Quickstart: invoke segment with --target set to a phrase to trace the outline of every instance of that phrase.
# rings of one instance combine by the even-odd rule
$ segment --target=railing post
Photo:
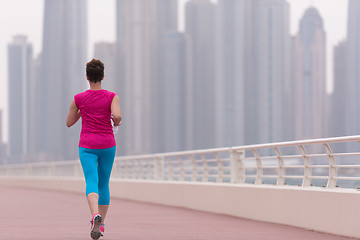
[[[127,160],[124,159],[124,161],[118,161],[118,170],[119,168],[121,172],[120,173],[120,178],[125,179],[126,179],[127,171],[127,167],[126,163],[127,165]]]
[[[146,158],[146,167],[147,171],[146,169],[147,173],[147,179],[151,179],[153,175],[153,172],[151,170],[150,162],[149,158]]]
[[[131,173],[132,179],[138,179],[138,172],[135,170],[137,170],[136,165],[135,163],[136,159],[132,159],[130,160],[131,162]]]
[[[116,172],[115,171],[116,175],[113,175],[121,179],[124,179],[125,178],[124,169],[124,161],[120,161],[118,160],[114,162],[114,166],[117,168],[115,168]]]
[[[142,163],[142,159],[136,159],[138,160],[134,160],[137,162],[138,176],[139,179],[144,179],[143,175],[143,171],[144,171]]]
[[[276,147],[274,147],[274,150],[277,156],[278,162],[278,179],[276,185],[285,185],[285,173],[284,162],[281,154],[278,148]]]
[[[231,183],[245,183],[245,170],[243,162],[243,160],[245,156],[245,152],[243,151],[230,150],[230,154],[231,174]]]
[[[209,174],[208,171],[208,167],[206,159],[204,155],[204,154],[201,153],[200,155],[203,165],[203,174],[202,181],[204,182],[208,182],[208,178]]]
[[[335,158],[334,158],[332,149],[330,147],[327,143],[324,143],[325,150],[328,156],[329,168],[329,173],[327,185],[328,188],[332,188],[336,187],[337,177],[337,171]]]
[[[263,169],[261,160],[260,156],[256,150],[257,149],[252,149],[252,151],[256,159],[257,172],[256,181],[255,179],[255,184],[263,184]]]
[[[154,180],[164,180],[164,176],[163,172],[164,168],[164,158],[159,156],[157,156],[153,159],[155,160],[154,165]]]
[[[218,171],[217,182],[223,182],[223,179],[224,171],[220,156],[219,155],[216,151],[215,154],[214,152],[217,161]]]
[[[182,158],[179,156],[177,156],[177,158],[179,165],[180,169],[180,173],[179,180],[181,181],[185,181],[185,173],[184,164]]]
[[[303,187],[306,187],[311,186],[311,174],[312,176],[311,169],[311,162],[308,156],[307,155],[306,151],[303,145],[299,145],[299,148],[302,154],[302,156],[304,163],[304,176],[302,184]]]
[[[169,172],[168,176],[169,180],[174,180],[174,169],[172,161],[170,157],[165,158],[167,157],[164,158],[167,159],[167,163],[169,164],[167,164],[169,168],[169,169],[168,173]]]
[[[192,166],[192,181],[197,181],[197,168],[195,159],[193,155],[192,154],[190,155],[189,156],[191,160]]]
[[[128,159],[126,160],[125,161],[125,167],[124,165],[125,169],[125,175],[124,173],[125,179],[130,179],[130,168],[129,161],[132,161]]]

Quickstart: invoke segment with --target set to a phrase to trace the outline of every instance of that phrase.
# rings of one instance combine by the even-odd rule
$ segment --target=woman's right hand
[[[120,126],[122,122],[120,120],[120,123],[116,124],[116,122],[115,122],[113,117],[112,116],[113,125],[116,126]]]

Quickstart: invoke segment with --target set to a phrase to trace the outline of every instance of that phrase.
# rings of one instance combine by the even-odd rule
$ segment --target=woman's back
[[[74,98],[76,106],[80,109],[81,116],[82,120],[82,127],[79,146],[85,148],[99,149],[112,147],[116,145],[115,139],[113,133],[111,122],[111,106],[113,98],[116,94],[112,92],[103,89],[101,90],[88,90],[84,92],[77,94]]]

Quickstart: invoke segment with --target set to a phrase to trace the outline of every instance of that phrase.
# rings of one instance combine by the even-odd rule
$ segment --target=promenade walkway
[[[287,226],[273,224],[254,221],[222,215],[213,214],[179,208],[116,199],[112,199],[108,216],[106,220],[106,225],[105,240],[273,240],[345,240],[350,238],[329,235]],[[90,239],[88,222],[90,217],[86,200],[83,194],[5,187],[0,185],[0,209],[2,216],[2,222],[0,226],[2,239],[11,240],[33,239],[60,240],[83,240]]]

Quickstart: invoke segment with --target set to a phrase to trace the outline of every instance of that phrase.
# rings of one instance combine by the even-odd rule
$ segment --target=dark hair
[[[86,64],[86,74],[88,77],[90,81],[95,83],[100,81],[103,79],[104,75],[104,65],[100,60],[96,59],[92,59],[91,61]]]

